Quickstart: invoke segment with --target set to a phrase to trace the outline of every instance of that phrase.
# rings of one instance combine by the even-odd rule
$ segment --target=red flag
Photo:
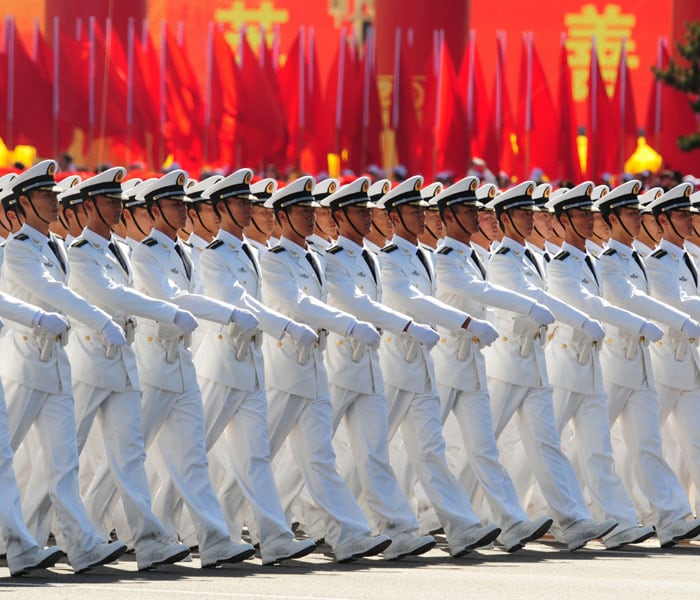
[[[423,130],[426,136],[425,147],[434,149],[430,156],[424,155],[424,168],[422,172],[435,174],[442,171],[451,171],[457,174],[464,172],[468,157],[467,129],[466,118],[458,93],[456,71],[442,33],[437,41],[436,70],[430,79],[426,79],[426,103],[424,110]]]
[[[40,156],[51,156],[53,152],[53,93],[51,75],[32,59],[25,47],[16,28],[14,20],[10,19],[6,26],[7,70],[7,119],[5,141],[9,148],[19,144],[35,146]]]
[[[556,138],[557,126],[555,118],[556,111],[542,65],[534,46],[534,38],[532,32],[525,32],[523,36],[523,51],[521,59],[517,129],[517,134],[519,149],[519,169],[516,173],[521,179],[529,179],[534,168],[540,168],[545,175],[553,176],[556,170],[556,157],[552,150],[552,140]]]
[[[587,178],[597,181],[601,180],[603,175],[616,172],[619,153],[619,135],[620,125],[616,113],[612,110],[599,67],[596,44],[594,37],[591,48],[591,62],[589,83],[587,165]]]
[[[392,97],[391,127],[394,131],[398,163],[406,167],[408,174],[419,172],[422,164],[422,148],[421,133],[416,112],[416,91],[414,85],[412,46],[408,41],[408,36],[402,37],[401,29],[397,29],[395,39],[394,82]]]
[[[383,161],[381,143],[382,120],[376,73],[376,37],[373,28],[368,28],[366,35],[364,55],[359,68],[360,85],[357,91],[360,98],[360,121],[350,154],[350,166],[355,173],[361,173],[369,164],[380,165]]]
[[[469,36],[469,40],[465,48],[458,79],[458,89],[465,113],[467,126],[470,153],[468,159],[477,156],[483,156],[483,149],[480,143],[483,139],[488,128],[488,117],[486,105],[483,101],[486,97],[486,86],[476,44],[476,33],[472,29]]]
[[[700,158],[700,150],[694,150],[690,152],[681,151],[677,142],[679,136],[691,134],[697,130],[698,126],[697,116],[690,107],[688,95],[659,81],[654,78],[652,84],[652,90],[648,107],[645,133],[649,144],[662,155],[665,165],[671,168],[690,173],[697,172],[697,168]],[[669,60],[668,48],[666,39],[659,38],[657,49],[657,68],[664,69],[668,66]]]
[[[133,79],[133,99],[134,121],[139,125],[131,127],[134,134],[140,141],[147,153],[145,162],[149,164],[161,165],[165,157],[159,154],[159,148],[163,147],[161,125],[159,113],[161,100],[160,73],[158,56],[152,39],[144,25],[143,37],[134,36]]]
[[[54,41],[58,46],[58,68],[57,79],[59,103],[58,119],[60,128],[70,130],[74,128],[79,128],[83,130],[86,150],[89,142],[88,133],[90,125],[89,116],[89,87],[90,42],[86,35],[79,41],[61,29]]]
[[[197,79],[188,59],[186,48],[175,40],[169,30],[164,25],[163,34],[165,45],[165,59],[163,67],[165,100],[166,130],[166,147],[183,169],[197,173],[201,167],[202,147],[201,132],[202,134],[203,112]]]
[[[582,176],[578,152],[577,141],[578,128],[576,124],[576,116],[572,84],[571,72],[568,62],[568,55],[566,47],[566,36],[562,34],[560,45],[559,85],[558,92],[559,108],[556,137],[556,168],[554,172],[556,179],[577,182],[581,181]]]
[[[617,119],[621,126],[619,130],[618,154],[616,164],[618,173],[624,171],[624,163],[633,153],[637,147],[638,129],[636,110],[627,60],[626,39],[623,38],[614,95],[612,101],[613,109],[617,114]]]
[[[241,47],[242,51],[240,68],[236,72],[237,96],[236,129],[237,143],[241,144],[243,164],[261,166],[266,162],[278,162],[284,154],[287,144],[287,133],[283,110],[272,86],[268,80],[249,44],[246,36],[241,33]]]
[[[496,173],[503,171],[508,174],[512,172],[518,149],[517,142],[505,77],[505,35],[502,31],[497,36],[497,58],[488,129],[486,133],[483,145],[484,151],[484,158],[490,170]]]

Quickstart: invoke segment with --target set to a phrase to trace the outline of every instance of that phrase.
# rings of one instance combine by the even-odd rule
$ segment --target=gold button
[[[608,344],[612,344],[612,338],[608,338],[607,341]]]
[[[283,345],[284,344],[280,341],[278,341],[277,344],[278,347],[282,347]]]
[[[440,340],[442,344],[445,344],[446,342],[446,338],[441,338],[441,340]]]
[[[222,340],[223,338],[224,337],[220,334],[217,336],[219,340]]]
[[[547,337],[550,342],[553,339],[554,335],[555,334],[549,334]]]
[[[659,341],[657,342],[658,346],[662,346],[663,345],[663,341]]]
[[[393,340],[392,339],[391,337],[387,337],[386,340],[387,343],[389,343]]]
[[[89,341],[90,340],[90,336],[88,335],[85,336],[85,341]]]
[[[508,341],[508,337],[506,336],[504,336],[503,339],[504,342],[507,342]]]
[[[306,291],[308,291],[308,287],[304,286],[303,290]]]
[[[567,344],[563,343],[565,344],[562,344],[562,348],[565,349],[567,348]]]
[[[152,336],[147,336],[146,341],[148,342],[152,342],[153,340]]]
[[[342,346],[342,340],[339,340],[336,342],[338,346]]]
[[[28,341],[28,337],[26,336],[22,336],[23,341]]]
[[[477,336],[473,336],[472,338],[472,342],[474,343],[478,343],[479,342],[479,338]]]

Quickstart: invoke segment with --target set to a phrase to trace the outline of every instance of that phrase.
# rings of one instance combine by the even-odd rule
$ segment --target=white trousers
[[[9,558],[14,558],[25,552],[37,547],[37,543],[23,521],[21,506],[20,494],[13,469],[13,454],[10,444],[10,440],[7,409],[1,386],[0,388],[0,532],[6,543],[5,552]]]
[[[171,495],[168,491],[169,487],[165,482],[169,478],[186,505],[197,529],[200,552],[230,539],[224,516],[209,479],[207,457],[204,439],[204,418],[199,388],[183,392],[173,392],[143,384],[142,411],[142,435],[148,455],[146,463],[149,474],[156,472],[160,481],[160,487],[153,497],[153,510],[164,523],[173,517],[167,510],[171,505]],[[149,448],[154,441],[163,463],[151,457]],[[165,467],[165,473],[160,469],[161,465]]]
[[[262,546],[281,539],[291,540],[294,536],[284,516],[271,465],[267,426],[267,402],[264,390],[242,391],[214,381],[202,378],[199,385],[202,393],[205,421],[205,443],[209,456],[211,475],[213,463],[219,463],[223,475],[218,494],[232,537],[240,537],[240,518],[243,501],[247,502],[253,513],[257,527],[257,537]],[[188,536],[185,524],[180,527],[185,540]]]
[[[660,421],[666,435],[673,438],[682,459],[682,466],[676,459],[673,463],[668,455],[667,459],[680,477],[684,467],[687,471],[688,495],[694,485],[696,492],[700,490],[700,389],[685,391],[663,385],[657,384],[660,417]],[[696,509],[700,511],[700,492],[696,496]]]
[[[370,529],[358,504],[336,468],[332,439],[333,435],[333,413],[329,397],[325,395],[314,399],[304,398],[270,387],[267,391],[268,401],[268,428],[270,436],[270,450],[274,457],[286,439],[296,460],[297,466],[313,502],[322,512],[326,542],[333,548],[352,539],[369,533]],[[277,479],[281,497],[288,496],[285,482]]]
[[[445,443],[442,433],[442,425],[440,417],[440,401],[436,392],[428,390],[420,394],[385,385],[388,410],[388,431],[389,441],[394,438],[399,430],[405,452],[427,497],[432,505],[449,542],[457,537],[467,529],[481,523],[472,509],[467,494],[449,468],[445,456]],[[397,444],[391,446],[392,461],[399,460],[396,454]],[[411,495],[410,485],[402,491],[407,495]],[[405,479],[400,477],[399,482],[403,485],[410,483]]]
[[[96,417],[103,437],[104,456],[121,499],[126,519],[127,531],[117,531],[121,539],[127,539],[137,552],[154,544],[168,542],[169,534],[152,511],[150,489],[144,465],[146,457],[141,430],[141,392],[133,390],[120,393],[95,387],[81,382],[74,382],[73,386],[77,429],[77,440],[78,452],[82,453]],[[101,503],[97,502],[94,511],[91,500],[94,496],[85,498],[85,505],[91,518],[95,521],[101,520]]]
[[[35,390],[13,381],[5,383],[11,448],[15,451],[33,425],[36,430],[42,446],[43,461],[37,461],[24,494],[25,501],[45,497],[46,487],[56,516],[55,531],[58,544],[71,561],[92,550],[105,541],[96,531],[88,516],[80,496],[78,477],[78,456],[76,442],[75,418],[72,398],[64,394],[53,394]],[[32,522],[41,522],[41,514],[25,511],[30,532]],[[43,546],[47,540],[41,539],[38,544]]]
[[[581,475],[581,487],[585,488],[592,502],[592,514],[599,520],[614,518],[618,523],[620,531],[636,526],[638,522],[634,508],[622,481],[616,472],[610,437],[609,412],[605,393],[595,394],[581,394],[555,386],[553,386],[553,402],[556,426],[560,434],[567,425],[571,425],[573,433],[571,450],[575,453],[575,460],[570,453],[569,458],[577,461],[578,470]]]
[[[520,437],[529,462],[527,468],[532,469],[554,519],[557,530],[562,530],[577,521],[591,518],[573,468],[562,451],[554,417],[551,388],[534,388],[519,386],[489,377],[488,384],[494,428],[494,434],[497,440],[510,420],[516,415]]]
[[[506,531],[515,524],[529,519],[521,506],[511,478],[499,459],[499,453],[495,437],[489,397],[487,390],[467,392],[437,384],[440,395],[442,423],[446,422],[448,415],[453,414],[461,432],[461,439],[464,451],[460,456],[465,468],[459,470],[459,479],[467,492],[476,488],[475,481],[479,484],[489,505],[491,519],[502,531]],[[476,510],[475,498],[471,497],[472,505]]]

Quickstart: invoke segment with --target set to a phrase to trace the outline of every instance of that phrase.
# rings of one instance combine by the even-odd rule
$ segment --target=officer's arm
[[[37,314],[41,312],[40,308],[31,304],[22,301],[0,291],[0,316],[29,327],[33,325]]]
[[[583,285],[581,281],[581,273],[579,269],[566,264],[564,260],[559,260],[555,258],[548,264],[548,283],[550,291],[563,301],[584,311],[593,318],[627,330],[638,331],[646,320],[631,312],[614,306],[599,296],[591,294]]]
[[[259,320],[258,328],[265,333],[277,339],[281,338],[290,320],[289,318],[265,306],[255,298],[246,292],[245,288],[240,284],[225,262],[219,259],[216,250],[207,249],[200,256],[200,278],[207,296],[220,300],[241,308],[252,311]]]
[[[688,296],[681,288],[678,281],[678,274],[672,266],[671,259],[667,257],[657,258],[650,255],[646,260],[646,266],[652,295],[657,299],[679,310],[687,313],[697,320],[700,316],[700,296]]]
[[[474,274],[463,268],[458,261],[447,255],[437,253],[435,266],[437,283],[440,294],[444,293],[467,297],[487,305],[527,315],[535,303],[533,299],[521,293],[515,292],[498,285],[480,279]]]
[[[263,296],[265,304],[270,305],[291,316],[294,320],[299,321],[316,329],[326,329],[345,336],[357,320],[349,314],[332,307],[317,299],[304,293],[299,289],[289,266],[272,252],[262,253],[261,260],[261,267],[263,274]]]
[[[143,245],[138,245],[132,253],[132,262],[135,284],[148,295],[170,301],[177,306],[190,312],[199,318],[223,324],[229,323],[234,309],[232,305],[197,294],[190,293],[177,287],[168,277],[157,258]]]
[[[72,287],[79,290],[85,290],[98,305],[122,313],[165,322],[172,322],[178,310],[177,306],[169,302],[151,297],[128,287],[115,282],[107,276],[103,268],[81,248],[69,247],[68,256],[71,267],[68,283]]]
[[[598,263],[599,271],[603,284],[603,296],[614,305],[627,308],[644,317],[667,325],[676,329],[680,329],[688,318],[687,314],[638,290],[628,279],[618,257],[601,255]]]
[[[41,262],[34,253],[23,247],[22,242],[17,241],[11,252],[6,252],[3,267],[3,273],[16,284],[20,284],[48,305],[52,307],[98,331],[102,330],[111,319],[108,314],[89,303],[83,298],[65,286],[62,282],[55,279],[44,269]]]
[[[371,299],[368,295],[361,292],[354,282],[351,274],[343,262],[329,254],[326,258],[326,276],[328,287],[328,296],[330,304],[352,314],[361,320],[369,322],[379,328],[396,333],[402,332],[411,321],[409,317],[382,304]]]
[[[406,273],[391,255],[385,252],[380,252],[379,257],[383,287],[388,303],[398,306],[416,321],[440,326],[453,331],[460,329],[467,319],[469,315],[446,304],[431,296],[426,295],[410,283],[410,274]]]

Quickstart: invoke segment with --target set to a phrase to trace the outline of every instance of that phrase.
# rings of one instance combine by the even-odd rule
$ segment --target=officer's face
[[[581,236],[587,239],[592,236],[594,228],[594,218],[593,214],[590,210],[572,209],[567,212],[568,219],[576,229],[576,232]]]
[[[447,209],[447,213],[451,212],[455,220],[470,234],[478,233],[479,223],[479,213],[477,207],[470,205],[460,204]]]
[[[407,230],[416,235],[422,235],[425,231],[426,212],[424,207],[412,205],[398,206],[402,219],[403,220],[394,220],[394,224],[397,229],[402,226]]]
[[[639,209],[627,207],[624,207],[619,209],[617,216],[622,225],[626,228],[633,237],[636,237],[639,233],[641,229],[642,217]]]
[[[528,210],[515,208],[509,211],[510,218],[513,224],[519,233],[526,238],[531,235],[534,225],[534,214],[532,210]]]
[[[536,212],[533,214],[534,226],[540,234],[540,235],[546,239],[550,238],[552,236],[553,228],[553,215],[548,212]]]
[[[97,196],[94,201],[94,205],[99,211],[107,225],[111,227],[119,223],[121,218],[123,207],[121,199],[112,198],[103,196]],[[86,208],[89,217],[91,212],[88,204]]]
[[[692,233],[693,214],[686,210],[673,210],[666,214],[673,225],[678,235],[683,238],[691,237]]]
[[[366,207],[356,206],[351,206],[346,209],[345,215],[344,216],[341,210],[339,218],[349,222],[359,231],[362,236],[366,236],[369,232],[371,228],[371,224],[370,209]]]
[[[394,226],[386,210],[379,208],[371,208],[371,221],[376,224],[376,226],[388,239],[393,236]]]
[[[149,233],[154,225],[154,220],[145,207],[136,207],[129,210],[129,212],[133,220],[143,232]]]
[[[498,222],[494,211],[490,210],[483,210],[478,212],[479,228],[489,240],[497,239],[498,234]]]
[[[337,237],[338,231],[337,226],[333,220],[330,208],[324,208],[316,208],[316,224],[319,229],[326,234],[334,238]]]
[[[247,199],[231,197],[225,201],[231,213],[240,226],[243,228],[247,227],[250,223],[252,211],[251,202]]]
[[[653,214],[646,213],[642,215],[642,223],[653,239],[658,240],[662,236],[663,232],[661,227]]]
[[[288,220],[298,233],[304,237],[307,237],[313,234],[315,223],[315,209],[310,206],[293,206],[286,212]]]
[[[198,207],[199,212],[198,216],[205,228],[212,232],[216,232],[220,225],[220,218],[216,213],[212,205],[207,202],[202,202]],[[194,225],[195,221],[193,219],[198,217],[192,217],[190,214],[190,218]]]
[[[56,221],[58,218],[59,204],[57,200],[57,194],[54,192],[46,190],[34,190],[29,192],[29,196],[36,212],[47,221],[52,222]],[[30,214],[31,208],[27,211],[25,207],[25,213]],[[24,196],[20,198],[27,198]]]
[[[428,228],[439,238],[444,237],[444,224],[440,216],[439,211],[435,210],[431,210],[425,212],[425,220],[426,228]]]
[[[187,221],[187,213],[185,204],[181,199],[167,198],[162,200],[158,201],[158,206],[153,208],[158,208],[169,224],[176,229],[179,229],[184,227]]]
[[[594,232],[596,236],[601,238],[604,240],[609,240],[611,233],[610,228],[603,218],[600,213],[593,213],[594,227]]]
[[[259,205],[253,205],[251,208],[251,218],[262,231],[265,235],[270,235],[272,232],[274,224],[274,213],[272,209]]]

